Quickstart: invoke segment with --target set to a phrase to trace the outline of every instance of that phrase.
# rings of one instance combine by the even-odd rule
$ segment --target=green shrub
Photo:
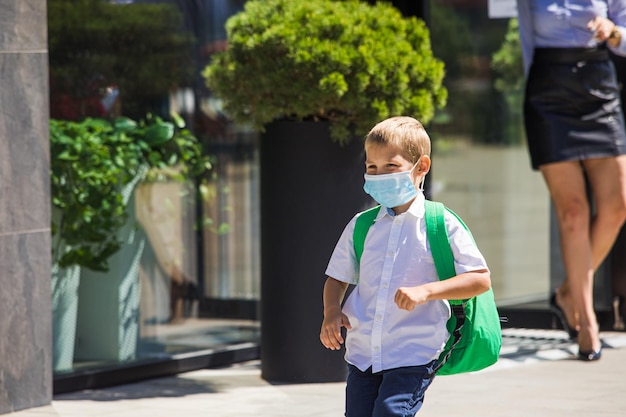
[[[369,4],[354,0],[341,1],[321,0],[305,1],[283,0],[250,0],[245,5],[245,9],[228,20],[226,25],[228,49],[215,55],[203,73],[210,88],[223,102],[224,111],[237,122],[250,124],[254,129],[262,131],[264,125],[277,119],[300,120],[326,120],[331,122],[331,136],[342,142],[354,134],[363,135],[378,121],[394,115],[407,115],[415,117],[426,123],[433,117],[436,108],[445,105],[447,92],[442,85],[444,66],[432,53],[428,30],[423,21],[413,17],[405,19],[397,9],[386,3]]]
[[[200,142],[187,130],[157,117],[149,116],[138,123],[128,118],[118,118],[114,120],[87,118],[80,122],[50,119],[51,173],[51,193],[53,209],[59,216],[53,216],[52,227],[53,241],[60,246],[52,248],[53,258],[62,267],[78,265],[97,271],[106,271],[108,267],[107,260],[122,247],[116,232],[126,223],[128,198],[124,188],[138,179],[158,180],[165,176],[180,180],[191,179],[210,168],[209,158],[203,155]]]
[[[518,28],[518,19],[510,19],[507,32],[504,40],[499,50],[494,53],[492,57],[492,67],[496,74],[495,89],[501,92],[505,92],[522,93],[525,82],[522,58],[521,46]]]

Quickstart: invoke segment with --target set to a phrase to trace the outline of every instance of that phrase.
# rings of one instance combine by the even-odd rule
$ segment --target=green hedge
[[[352,134],[363,135],[378,121],[394,115],[410,115],[426,123],[432,118],[436,108],[446,105],[447,91],[442,85],[445,65],[432,54],[428,30],[424,22],[414,17],[406,18],[390,4],[381,2],[373,5],[354,0],[342,1],[321,0],[305,1],[283,0],[252,0],[247,2],[243,11],[230,18],[227,23],[228,50],[215,55],[203,73],[210,88],[223,101],[224,111],[237,122],[251,124],[253,128],[262,131],[265,124],[277,119],[308,120],[327,120],[332,122],[331,129],[333,138],[340,141],[348,139]]]

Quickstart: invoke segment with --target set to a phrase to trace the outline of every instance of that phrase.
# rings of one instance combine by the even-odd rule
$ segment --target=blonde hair
[[[366,150],[373,146],[390,146],[395,147],[402,151],[410,162],[416,163],[422,155],[430,156],[431,146],[430,138],[422,124],[417,120],[411,117],[403,116],[398,116],[386,119],[380,122],[372,128],[366,137],[365,142],[365,148]]]

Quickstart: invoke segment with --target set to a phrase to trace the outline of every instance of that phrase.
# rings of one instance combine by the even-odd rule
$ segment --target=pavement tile
[[[584,363],[576,360],[577,347],[563,331],[535,329],[504,329],[503,334],[503,346],[500,359],[495,365],[479,372],[459,375],[437,377],[427,394],[419,417],[463,416],[468,417],[626,417],[626,332],[608,332],[601,335],[605,347],[600,362]],[[272,384],[260,378],[260,361],[252,361],[220,369],[206,369],[125,385],[58,395],[51,405],[9,414],[6,417],[170,417],[179,415],[186,417],[230,417],[238,416],[273,417],[337,417],[343,415],[345,383],[295,384]]]

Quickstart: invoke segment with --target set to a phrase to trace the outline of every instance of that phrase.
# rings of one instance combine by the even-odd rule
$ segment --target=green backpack
[[[434,371],[439,375],[448,375],[481,370],[495,363],[498,359],[502,343],[501,325],[492,289],[484,293],[466,300],[448,300],[453,313],[447,323],[447,328],[451,335],[439,359],[439,364]],[[439,279],[443,280],[455,276],[454,259],[449,243],[444,217],[444,209],[454,215],[471,235],[469,229],[457,215],[441,203],[425,200],[425,216],[428,239]],[[365,238],[381,207],[377,206],[360,214],[356,221],[353,238],[357,262],[359,262],[364,248]]]

